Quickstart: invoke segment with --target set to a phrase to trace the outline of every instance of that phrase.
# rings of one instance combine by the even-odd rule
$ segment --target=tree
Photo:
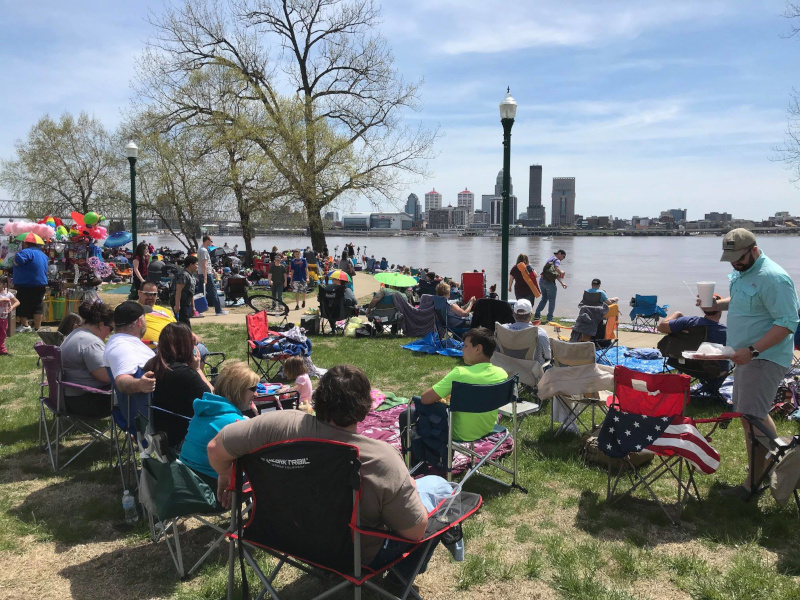
[[[305,209],[314,249],[320,251],[325,245],[321,212],[329,203],[362,193],[376,203],[394,196],[409,177],[425,176],[437,131],[402,124],[403,112],[418,109],[418,84],[407,84],[393,67],[393,57],[383,38],[374,32],[380,12],[372,0],[227,0],[223,2],[189,0],[180,8],[168,10],[161,19],[151,22],[157,32],[140,64],[141,93],[174,123],[212,115],[235,124],[238,118],[221,105],[210,107],[186,91],[194,76],[210,66],[221,66],[244,84],[237,97],[249,103],[259,127],[249,129],[247,135],[283,179],[291,194]]]
[[[113,192],[119,188],[121,175],[125,172],[123,154],[115,145],[100,121],[81,112],[77,119],[65,112],[57,123],[46,115],[31,128],[26,141],[18,140],[15,145],[17,159],[0,161],[0,183],[18,198],[47,204],[52,212],[65,216],[62,211],[66,208],[83,213],[93,210],[102,213],[112,208],[109,204],[114,197]]]
[[[800,182],[800,92],[793,90],[788,111],[786,136],[784,146],[773,149],[778,152],[778,159],[784,162],[792,173],[791,178],[795,183]],[[784,14],[786,18],[794,20],[789,33],[786,37],[793,37],[800,33],[800,4],[787,2],[787,8]]]
[[[152,115],[143,113],[129,119],[130,123],[138,123],[136,127],[128,126],[126,132],[129,137],[135,137],[139,142],[140,151],[137,166],[139,205],[154,212],[188,252],[196,252],[203,217],[211,210],[224,210],[223,198],[226,193],[223,173],[213,154],[200,135],[191,128],[175,129],[168,132],[161,131],[153,125],[158,120]]]

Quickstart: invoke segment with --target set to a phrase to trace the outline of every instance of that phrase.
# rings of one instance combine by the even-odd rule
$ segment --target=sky
[[[456,204],[457,193],[466,188],[477,195],[490,194],[502,162],[502,132],[498,107],[508,85],[519,106],[512,133],[511,175],[521,211],[528,205],[528,165],[543,165],[543,201],[548,210],[553,177],[576,177],[576,212],[584,215],[653,216],[668,208],[688,208],[688,219],[697,219],[711,211],[730,212],[737,218],[764,219],[782,209],[798,215],[800,191],[776,151],[786,138],[788,108],[793,88],[800,88],[800,38],[787,37],[792,23],[782,16],[787,6],[783,0],[604,2],[589,1],[397,0],[384,3],[380,31],[394,52],[396,68],[407,81],[423,80],[420,111],[407,114],[406,121],[441,128],[430,180],[411,182],[397,200],[400,206],[411,191],[421,198],[433,188],[443,194],[444,204]],[[14,146],[44,114],[87,111],[113,130],[134,95],[131,87],[136,61],[153,30],[146,20],[149,10],[158,15],[165,3],[151,0],[128,3],[87,0],[21,2],[0,0],[0,85],[4,91],[0,111],[0,158],[14,158]],[[345,209],[370,210],[364,199]],[[0,187],[0,199],[11,196]]]

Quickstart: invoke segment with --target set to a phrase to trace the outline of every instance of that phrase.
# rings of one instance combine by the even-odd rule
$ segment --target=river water
[[[679,310],[687,314],[698,314],[684,281],[693,289],[696,281],[716,281],[716,291],[726,297],[730,264],[719,262],[722,238],[715,236],[692,236],[688,237],[567,237],[548,241],[533,237],[510,237],[509,260],[511,265],[520,252],[527,254],[533,267],[540,273],[543,264],[558,249],[566,250],[567,256],[562,266],[566,273],[567,290],[559,288],[555,316],[571,317],[577,316],[577,305],[594,277],[600,278],[604,289],[610,297],[620,297],[624,316],[629,299],[636,294],[657,295],[659,304],[669,304],[669,310]],[[332,252],[337,245],[340,252],[347,241],[379,259],[384,255],[390,263],[416,267],[428,267],[437,273],[459,280],[462,272],[478,269],[486,272],[487,286],[497,282],[500,294],[501,237],[364,237],[327,236],[328,249]],[[763,235],[758,246],[786,270],[796,283],[800,285],[800,237]],[[270,249],[274,244],[283,249],[309,246],[310,238],[302,236],[263,236],[254,239],[255,250]],[[214,236],[215,243],[244,248],[243,239],[235,237]],[[169,235],[146,239],[158,246],[180,247]]]

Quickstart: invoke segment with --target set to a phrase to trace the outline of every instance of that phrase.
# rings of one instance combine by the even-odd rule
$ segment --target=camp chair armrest
[[[61,385],[82,390],[86,392],[102,394],[107,395],[111,395],[112,391],[110,390],[104,390],[87,386],[82,385],[75,383],[65,381],[61,380]]]

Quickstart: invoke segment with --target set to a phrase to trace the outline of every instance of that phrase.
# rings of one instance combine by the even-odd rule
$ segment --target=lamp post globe
[[[503,144],[504,148],[503,158],[502,205],[502,247],[501,274],[502,292],[501,297],[503,301],[508,301],[509,257],[510,201],[510,159],[511,131],[516,113],[517,105],[508,88],[506,95],[499,106],[500,113],[504,134]]]
[[[134,252],[138,244],[137,227],[136,185],[135,183],[136,173],[135,166],[138,156],[138,147],[131,139],[125,148],[130,167],[131,192],[130,196],[131,208],[131,231],[133,248]]]

